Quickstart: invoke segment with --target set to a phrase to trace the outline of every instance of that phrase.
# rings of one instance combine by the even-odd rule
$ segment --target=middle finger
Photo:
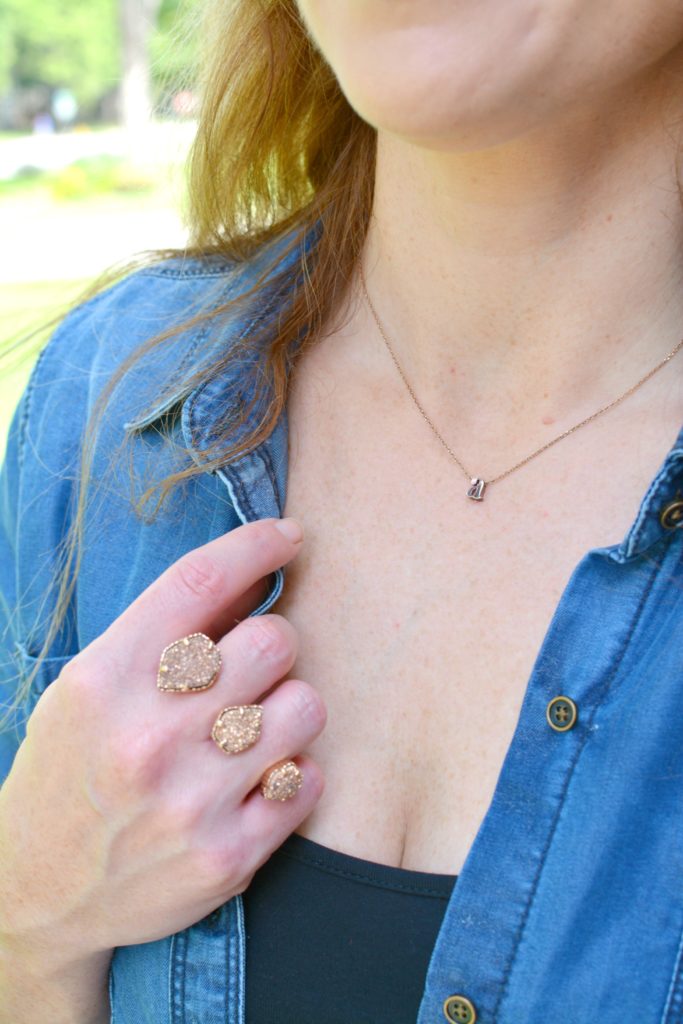
[[[272,613],[243,620],[216,644],[221,654],[221,667],[216,682],[207,689],[192,693],[183,692],[173,693],[157,691],[157,699],[162,701],[165,713],[182,721],[182,732],[188,738],[198,739],[209,735],[215,718],[223,707],[257,703],[260,697],[291,670],[296,660],[298,648],[298,635],[296,629],[282,616]]]

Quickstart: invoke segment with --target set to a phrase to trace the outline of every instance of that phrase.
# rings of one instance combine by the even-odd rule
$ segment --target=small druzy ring
[[[227,707],[222,710],[216,719],[212,729],[211,736],[220,749],[229,754],[236,754],[253,746],[259,739],[263,714],[263,708],[259,705],[241,705]]]
[[[301,787],[303,783],[303,774],[295,762],[290,760],[276,763],[267,770],[262,777],[260,785],[261,793],[265,799],[283,801],[293,798]]]

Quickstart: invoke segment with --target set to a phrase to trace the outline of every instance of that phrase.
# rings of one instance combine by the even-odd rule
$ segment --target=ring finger
[[[174,719],[179,730],[189,739],[203,739],[209,736],[216,717],[223,707],[254,704],[293,668],[297,655],[298,641],[296,630],[284,617],[272,613],[243,620],[216,644],[222,657],[217,680],[207,688],[196,692],[156,693],[154,699],[161,702],[164,715]]]
[[[276,690],[261,703],[263,711],[260,734],[252,746],[235,754],[226,754],[210,736],[211,726],[207,730],[208,741],[213,749],[211,756],[222,761],[225,766],[225,784],[231,798],[243,799],[259,782],[266,770],[277,762],[290,759],[301,753],[322,731],[326,722],[326,711],[324,703],[312,686],[298,679],[288,679],[279,685]]]

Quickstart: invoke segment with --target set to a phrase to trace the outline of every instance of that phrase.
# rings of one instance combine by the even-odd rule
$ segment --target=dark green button
[[[452,995],[445,1000],[443,1009],[446,1019],[453,1024],[474,1024],[477,1015],[474,1007],[471,1001],[462,995]]]
[[[577,707],[573,700],[565,696],[561,695],[552,699],[547,706],[546,713],[547,721],[554,730],[563,732],[569,730],[575,725],[577,718]]]
[[[683,528],[683,498],[678,497],[665,505],[662,509],[660,515],[660,524],[666,529]]]

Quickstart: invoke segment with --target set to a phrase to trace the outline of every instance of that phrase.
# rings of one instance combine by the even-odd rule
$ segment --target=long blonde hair
[[[288,286],[288,303],[267,336],[246,338],[246,344],[260,345],[269,372],[255,379],[254,406],[260,402],[259,380],[267,380],[273,392],[264,416],[233,446],[229,435],[243,422],[229,409],[217,443],[205,452],[202,466],[191,460],[183,469],[153,483],[134,504],[141,515],[155,496],[153,516],[176,485],[257,447],[271,432],[286,405],[289,370],[307,346],[313,343],[348,286],[365,239],[372,206],[377,133],[350,107],[333,73],[306,30],[294,0],[210,0],[202,19],[201,105],[198,128],[189,163],[189,207],[190,241],[182,256],[222,258],[230,264],[248,262],[257,252],[266,258],[266,268],[248,293],[204,311],[145,342],[119,367],[101,395],[84,432],[77,507],[55,581],[56,593],[44,640],[29,677],[21,682],[12,707],[20,707],[66,616],[81,561],[84,512],[97,427],[112,393],[135,361],[182,329],[223,319],[238,302],[258,301],[259,292],[282,256],[281,239],[288,234],[291,249],[314,233],[315,246],[302,266],[295,261],[275,279],[277,287]],[[200,351],[189,388],[223,371],[230,356],[229,352],[206,362]],[[151,256],[156,259],[181,254],[166,251]]]

